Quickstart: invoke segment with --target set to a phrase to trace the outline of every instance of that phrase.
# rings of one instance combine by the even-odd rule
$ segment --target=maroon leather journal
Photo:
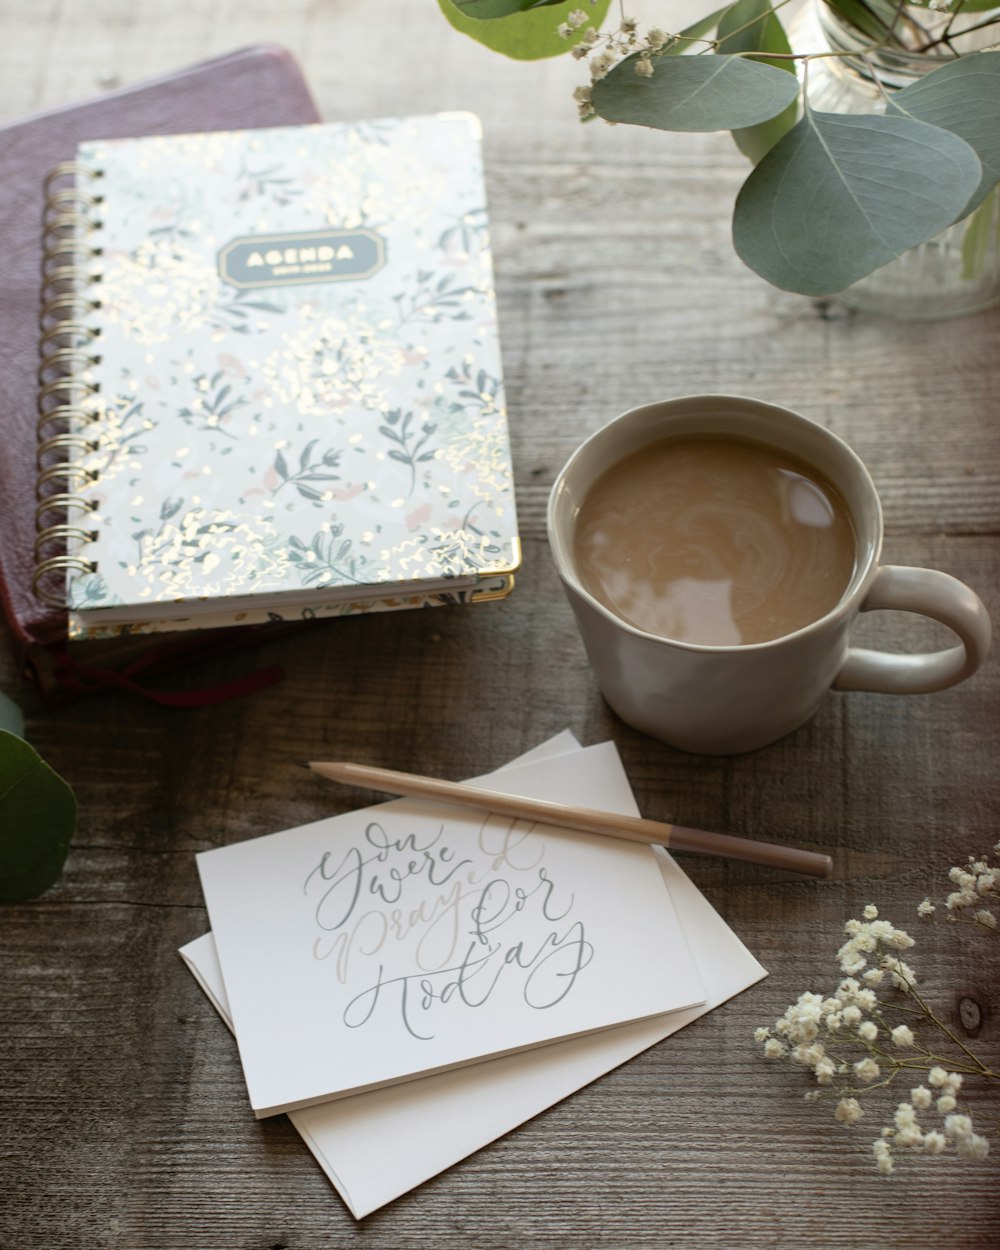
[[[89,100],[0,125],[0,236],[4,241],[4,278],[0,292],[0,596],[7,623],[24,651],[28,667],[53,672],[52,654],[59,655],[66,636],[66,612],[38,599],[31,588],[35,565],[36,457],[38,408],[39,326],[43,232],[44,178],[57,163],[72,159],[80,140],[311,123],[320,119],[298,64],[284,48],[259,44]],[[175,640],[165,651],[174,656],[184,648]],[[39,668],[40,648],[49,653]]]

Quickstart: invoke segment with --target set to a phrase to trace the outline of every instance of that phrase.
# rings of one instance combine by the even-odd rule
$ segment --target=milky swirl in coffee
[[[671,639],[707,645],[729,645],[762,642],[788,634],[825,615],[840,600],[854,572],[856,542],[847,508],[832,485],[807,465],[765,446],[721,436],[665,439],[627,457],[600,477],[584,498],[575,527],[575,561],[580,578],[591,594],[617,615],[645,631]]]

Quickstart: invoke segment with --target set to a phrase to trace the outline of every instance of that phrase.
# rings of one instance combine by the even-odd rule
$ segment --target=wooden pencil
[[[496,814],[683,851],[749,862],[823,878],[831,875],[832,859],[824,854],[674,824],[508,794],[476,786],[350,762],[332,761],[301,762],[303,766],[327,779],[402,796],[422,797],[479,807]]]

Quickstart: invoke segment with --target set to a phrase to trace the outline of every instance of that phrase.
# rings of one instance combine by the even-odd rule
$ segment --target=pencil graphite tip
[[[304,759],[297,757],[292,757],[292,763],[304,769],[309,770],[311,767],[310,762]]]

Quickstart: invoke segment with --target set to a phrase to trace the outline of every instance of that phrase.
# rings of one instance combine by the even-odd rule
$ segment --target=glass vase
[[[927,320],[966,315],[1000,303],[1000,190],[997,186],[971,214],[832,297],[844,307],[909,320]],[[900,90],[957,55],[984,46],[997,37],[997,26],[977,31],[952,50],[943,45],[926,52],[887,47],[862,55],[873,43],[829,9],[821,0],[805,10],[792,36],[796,51],[832,51],[839,55],[809,60],[807,89],[810,104],[815,110],[838,113],[877,113],[886,110],[882,91]],[[952,17],[921,7],[905,8],[902,33],[916,43],[935,22],[943,27]]]

